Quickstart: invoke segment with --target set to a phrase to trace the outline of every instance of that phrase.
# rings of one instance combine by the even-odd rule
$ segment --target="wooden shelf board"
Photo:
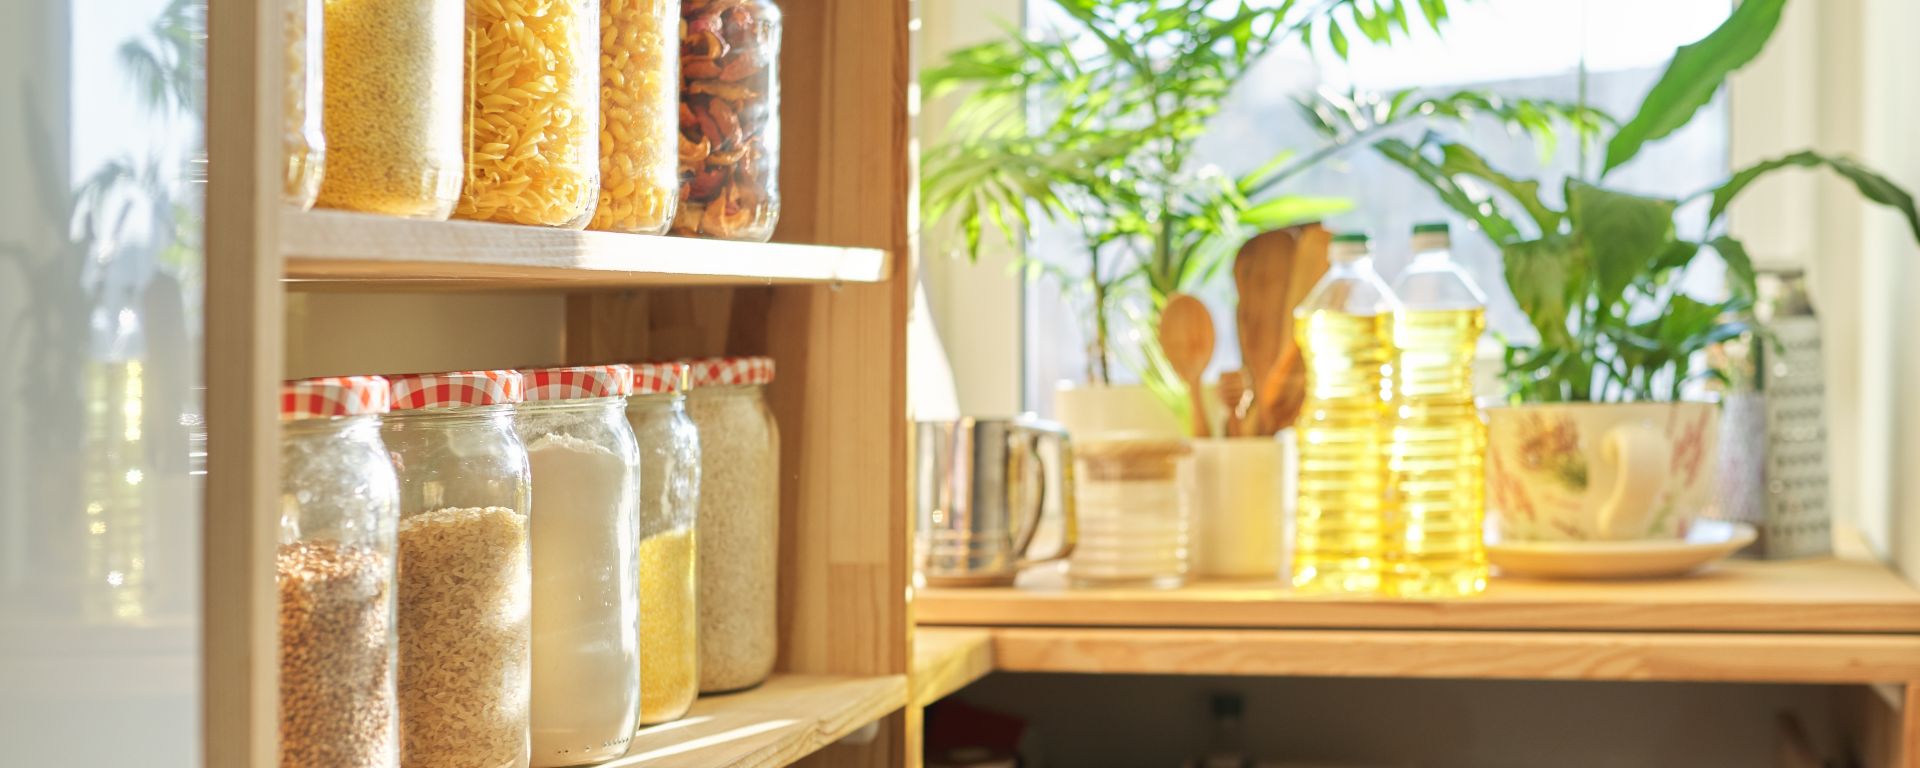
[[[986,629],[929,627],[916,629],[913,640],[914,660],[911,679],[912,692],[911,701],[914,706],[926,706],[947,696],[992,672],[995,666],[991,633]]]
[[[1123,589],[1065,589],[1058,579],[1023,580],[1020,588],[928,589],[919,591],[915,604],[916,621],[923,625],[1094,627],[1150,627],[1386,629],[1684,631],[1920,633],[1920,591],[1883,565],[1861,560],[1827,559],[1772,563],[1738,561],[1686,578],[1625,582],[1554,582],[1495,579],[1484,596],[1449,601],[1302,596],[1277,583],[1202,582],[1173,590]]]
[[[634,738],[627,756],[602,764],[603,768],[770,768],[788,765],[902,708],[907,702],[906,676],[853,677],[810,675],[777,675],[761,686],[739,693],[700,697],[682,720],[645,728]]]
[[[675,237],[614,234],[459,221],[426,222],[336,211],[285,212],[280,225],[282,250],[286,255],[284,278],[292,288],[303,290],[499,290],[625,288],[662,286],[798,284],[885,281],[891,272],[891,260],[886,250],[775,243],[743,243]]]
[[[1920,635],[1864,635],[1564,632],[1459,632],[1455,631],[1037,628],[1014,627],[992,630],[995,670],[1012,672],[1429,678],[1816,683],[1873,683],[1920,679]]]

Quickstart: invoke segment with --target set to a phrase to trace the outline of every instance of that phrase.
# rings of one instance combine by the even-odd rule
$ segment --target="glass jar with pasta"
[[[283,142],[286,164],[285,193],[288,205],[298,210],[310,209],[318,196],[324,167],[325,145],[322,131],[323,5],[321,0],[288,0],[284,3],[286,44],[284,61],[286,86],[283,107]]]
[[[599,190],[599,9],[597,0],[471,0],[468,5],[467,117],[468,153],[465,184],[454,216],[465,219],[576,229],[588,224]]]
[[[427,220],[445,220],[459,196],[463,163],[461,73],[464,6],[462,0],[324,0],[324,79],[321,119],[327,146],[326,168],[319,190],[317,206]]]
[[[764,241],[770,239],[779,214],[778,169],[779,141],[779,81],[777,71],[782,20],[778,6],[770,0],[682,0],[680,139],[678,147],[681,188],[672,233],[733,240]]]
[[[646,234],[663,234],[672,222],[678,187],[677,129],[679,0],[601,0],[600,184],[598,201],[589,229]]]

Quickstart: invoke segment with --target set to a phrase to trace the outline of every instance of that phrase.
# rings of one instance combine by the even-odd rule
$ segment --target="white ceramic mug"
[[[1641,540],[1684,538],[1692,520],[1708,513],[1713,500],[1717,448],[1718,406],[1706,403],[1532,404],[1490,409],[1487,471],[1489,518],[1499,537],[1509,541]]]

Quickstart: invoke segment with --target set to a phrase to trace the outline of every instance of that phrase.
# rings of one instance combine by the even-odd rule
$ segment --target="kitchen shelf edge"
[[[759,686],[742,692],[701,697],[683,719],[642,729],[635,737],[626,756],[601,764],[599,768],[760,768],[789,765],[904,707],[909,699],[906,675],[864,677],[780,674]]]
[[[690,238],[579,231],[462,221],[428,222],[365,214],[318,210],[283,212],[280,230],[287,285],[297,290],[495,290],[633,288],[663,286],[870,283],[884,282],[892,272],[892,257],[883,249],[776,243],[747,243]]]

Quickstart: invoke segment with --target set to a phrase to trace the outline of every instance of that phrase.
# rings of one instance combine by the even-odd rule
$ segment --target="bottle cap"
[[[1332,238],[1331,243],[1351,243],[1364,245],[1369,242],[1368,234],[1355,232],[1335,234]]]
[[[1415,224],[1412,231],[1414,235],[1425,234],[1440,234],[1444,235],[1449,233],[1449,223],[1442,221],[1440,222],[1424,222]]]
[[[1357,260],[1367,256],[1369,252],[1367,235],[1363,233],[1342,233],[1335,235],[1332,239],[1328,254],[1329,261],[1333,263],[1343,263]]]

